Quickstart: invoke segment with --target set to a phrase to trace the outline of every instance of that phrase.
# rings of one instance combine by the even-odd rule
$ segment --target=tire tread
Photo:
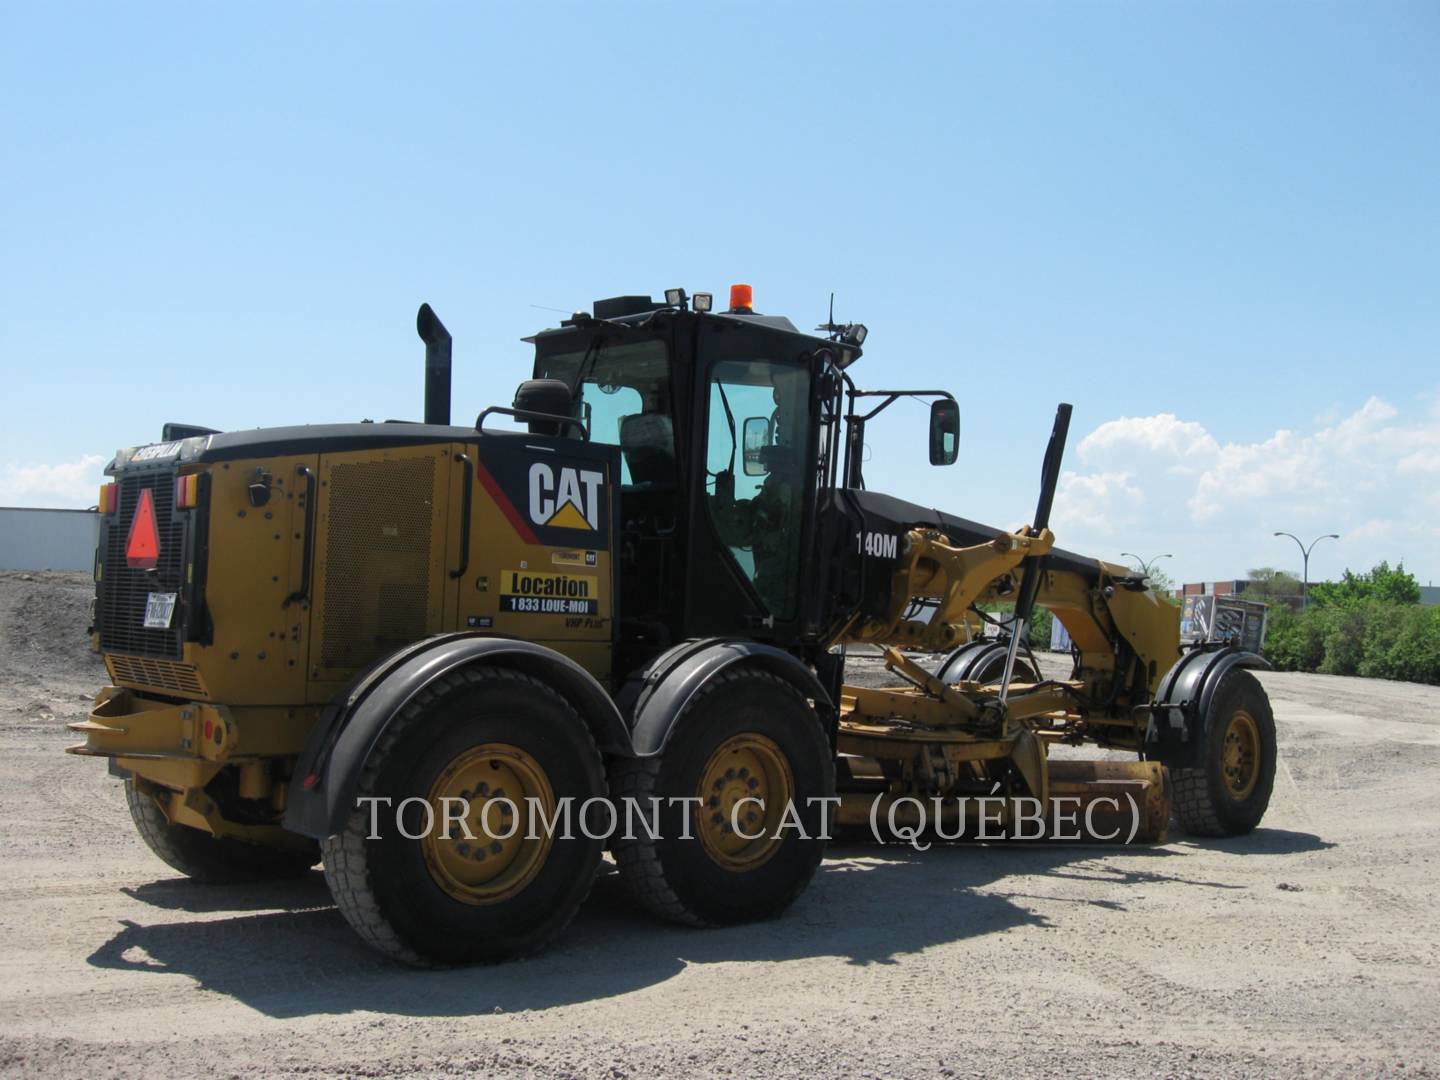
[[[342,830],[322,842],[325,875],[332,896],[344,917],[361,939],[387,957],[415,967],[442,967],[446,965],[422,954],[405,942],[383,915],[365,850],[368,817],[358,806],[351,811]],[[444,676],[422,690],[386,729],[368,756],[357,786],[356,799],[374,794],[379,778],[396,746],[414,726],[422,721],[430,705],[451,692],[493,680],[509,680],[536,694],[553,697],[574,713],[573,706],[558,692],[537,678],[511,669],[481,666],[464,668]],[[564,930],[590,893],[596,877],[594,873],[569,918],[559,921],[549,933],[507,956],[515,959],[538,952]],[[587,745],[599,765],[600,755],[587,731]],[[584,729],[577,714],[576,721]]]
[[[719,925],[705,918],[684,901],[667,876],[656,842],[642,832],[636,839],[616,839],[613,849],[624,887],[638,905],[655,916],[678,924],[695,927]],[[612,792],[617,799],[632,797],[647,805],[658,785],[662,764],[662,754],[647,758],[619,760],[611,764]],[[743,667],[724,671],[708,682],[686,706],[685,713],[695,708],[706,698],[741,680],[758,678],[771,683],[776,695],[787,695],[798,701],[814,719],[822,737],[824,733],[818,718],[804,696],[789,682],[771,673],[754,668]],[[818,863],[797,880],[789,894],[776,908],[777,912],[785,909],[805,890],[818,868]],[[675,723],[683,723],[684,712]]]

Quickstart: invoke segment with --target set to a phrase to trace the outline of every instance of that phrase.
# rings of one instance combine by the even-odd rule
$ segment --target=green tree
[[[1310,603],[1317,606],[1346,605],[1369,601],[1397,604],[1418,604],[1420,593],[1419,586],[1414,576],[1406,572],[1402,563],[1392,569],[1386,561],[1382,561],[1366,573],[1356,574],[1347,568],[1341,581],[1318,583],[1309,588]]]
[[[1176,598],[1175,593],[1178,587],[1174,580],[1162,570],[1152,567],[1148,577],[1150,588],[1154,591],[1163,599],[1174,605],[1179,605],[1180,601]]]

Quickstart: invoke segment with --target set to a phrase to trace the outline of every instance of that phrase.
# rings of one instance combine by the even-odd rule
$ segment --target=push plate
[[[148,629],[170,629],[178,594],[174,592],[163,593],[153,592],[148,594],[143,626]]]

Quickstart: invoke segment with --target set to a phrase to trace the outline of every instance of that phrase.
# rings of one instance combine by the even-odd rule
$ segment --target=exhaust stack
[[[422,303],[417,314],[417,333],[426,346],[425,374],[424,423],[439,425],[450,424],[451,399],[452,337],[428,303]]]

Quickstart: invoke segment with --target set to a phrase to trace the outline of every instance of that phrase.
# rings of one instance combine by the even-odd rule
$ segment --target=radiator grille
[[[208,693],[201,679],[197,668],[189,664],[154,658],[112,654],[106,658],[116,684],[128,684],[168,691],[191,697],[206,697]]]
[[[140,656],[180,658],[187,600],[184,582],[186,515],[173,513],[175,472],[162,470],[119,478],[118,508],[105,531],[101,582],[97,596],[101,650]],[[127,564],[125,549],[133,517],[143,489],[152,491],[160,544],[159,560],[154,571],[131,569]],[[173,592],[181,594],[169,629],[148,629],[142,626],[149,592]]]
[[[324,578],[323,635],[320,644],[321,666],[332,669],[355,669],[391,650],[421,638],[426,630],[430,582],[435,461],[433,457],[338,464],[329,471],[328,524]]]

